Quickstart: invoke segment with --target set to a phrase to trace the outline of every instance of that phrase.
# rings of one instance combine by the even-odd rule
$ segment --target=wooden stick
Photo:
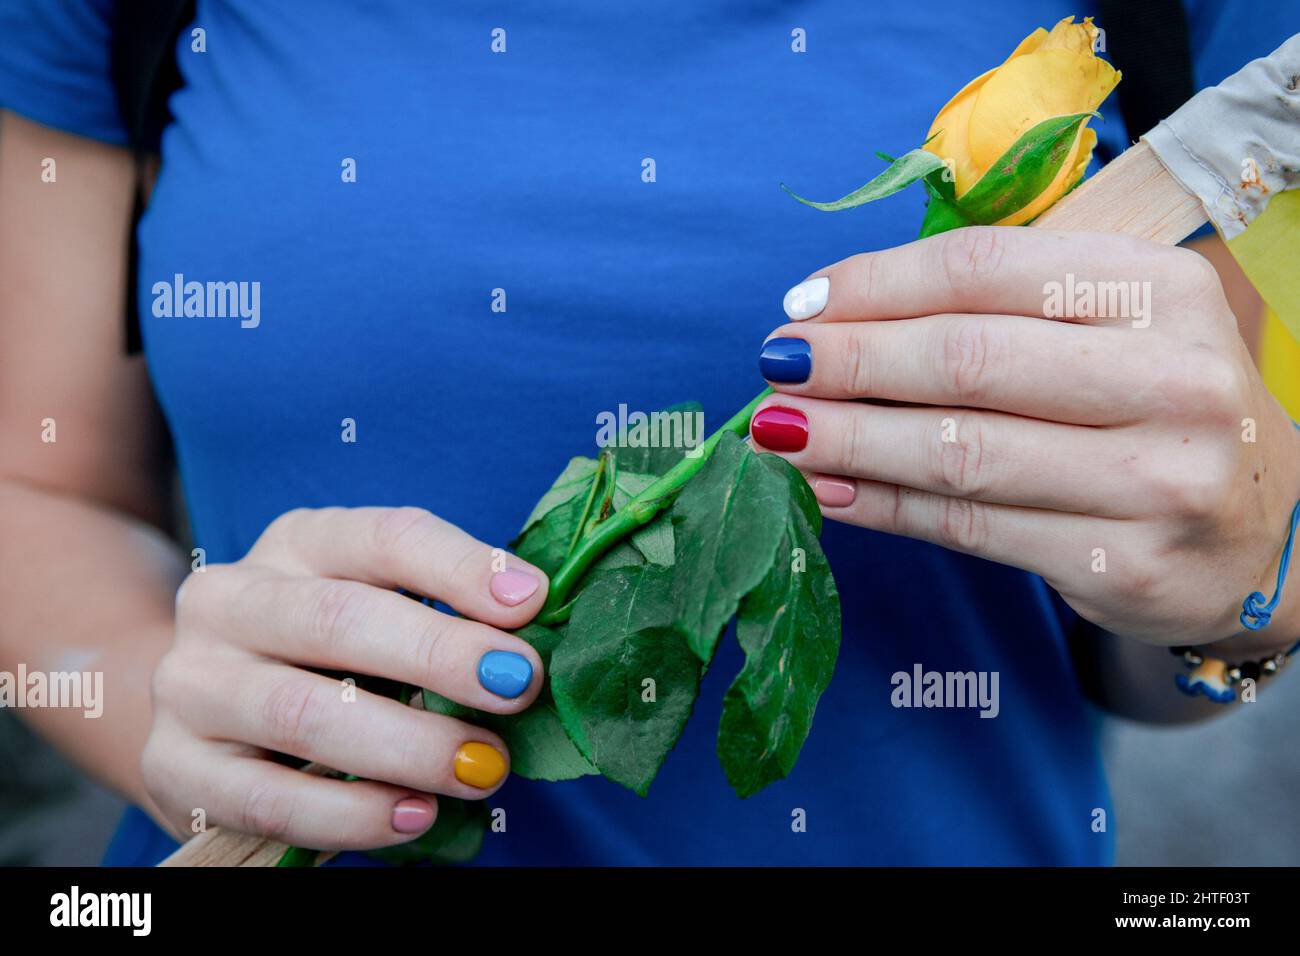
[[[1182,240],[1208,219],[1199,200],[1185,191],[1165,168],[1146,143],[1134,145],[1033,222],[1032,226],[1067,231],[1089,231],[1122,233],[1172,245]],[[194,838],[160,864],[164,866],[275,866],[286,848],[284,844],[214,828]],[[334,854],[321,853],[318,864]]]
[[[1116,232],[1171,245],[1179,242],[1207,221],[1207,215],[1199,199],[1187,192],[1169,172],[1145,142],[1138,142],[1036,219],[1031,226],[1066,231]]]

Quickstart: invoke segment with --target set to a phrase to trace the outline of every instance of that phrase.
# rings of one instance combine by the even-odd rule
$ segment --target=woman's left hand
[[[1204,644],[1246,633],[1238,620],[1244,596],[1257,590],[1271,596],[1290,513],[1300,493],[1300,434],[1266,389],[1246,349],[1213,267],[1196,253],[1121,236],[976,226],[840,262],[816,273],[786,296],[786,313],[800,322],[779,328],[765,344],[760,369],[776,390],[755,415],[750,433],[758,447],[780,453],[810,477],[826,517],[927,541],[1039,573],[1085,618],[1107,630],[1157,644]],[[1293,582],[1267,633],[1279,640],[1300,637],[1300,581]]]

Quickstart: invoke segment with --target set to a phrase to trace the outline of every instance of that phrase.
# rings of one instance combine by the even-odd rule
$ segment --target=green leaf
[[[1068,156],[1081,126],[1096,113],[1085,112],[1052,118],[1039,123],[1022,135],[957,202],[963,216],[972,224],[993,224],[1022,209],[1044,192],[1055,179]]]
[[[590,580],[577,599],[566,635],[553,654],[550,675],[560,718],[573,741],[602,774],[644,796],[667,755],[677,741],[695,704],[702,667],[674,622],[673,570],[649,564],[615,570]]]
[[[529,779],[555,781],[571,779],[596,773],[596,769],[580,754],[567,735],[560,721],[549,680],[533,704],[527,710],[511,715],[492,714],[464,706],[426,689],[423,693],[424,710],[457,718],[493,731],[501,736],[511,755],[511,773]],[[565,637],[561,631],[530,623],[515,633],[533,646],[549,675],[553,650]]]
[[[551,487],[536,504],[519,533],[521,537],[550,513],[559,507],[576,499],[585,499],[597,470],[598,463],[596,459],[584,457],[574,457],[569,461],[564,470]]]
[[[760,583],[771,565],[782,533],[782,519],[788,507],[789,492],[785,482],[770,469],[760,465],[758,457],[735,435],[728,433],[723,436],[699,473],[686,485],[671,510],[676,546],[675,577],[679,594],[679,622],[699,660],[707,664],[711,659],[723,630],[744,595]]]
[[[823,211],[837,211],[854,207],[892,195],[944,165],[941,158],[923,149],[914,149],[893,161],[887,169],[862,187],[836,201],[824,203],[807,200],[794,193],[783,184],[781,188],[801,203]]]
[[[717,745],[719,757],[730,784],[743,799],[791,772],[810,730],[817,703],[833,673],[841,636],[840,606],[834,580],[817,538],[821,517],[810,489],[799,471],[775,455],[759,455],[761,465],[785,482],[791,494],[776,559],[761,583],[740,604],[736,634],[747,661],[725,695]]]
[[[479,853],[490,819],[490,811],[483,801],[468,801],[440,795],[436,819],[432,827],[419,837],[407,843],[369,851],[370,855],[394,865],[413,865],[425,863],[453,864],[469,862]]]

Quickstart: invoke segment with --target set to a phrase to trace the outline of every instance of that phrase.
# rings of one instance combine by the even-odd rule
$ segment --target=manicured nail
[[[759,360],[760,374],[770,382],[796,384],[805,382],[810,376],[812,365],[812,356],[810,344],[802,338],[771,338],[763,344]]]
[[[792,452],[801,450],[806,446],[808,437],[808,425],[806,417],[803,413],[795,409],[778,406],[767,406],[756,413],[751,420],[751,435],[756,442],[770,451]]]
[[[467,742],[456,751],[454,762],[454,772],[457,779],[464,784],[481,789],[488,789],[496,785],[506,774],[506,763],[504,758],[496,748],[488,744],[480,742]]]
[[[425,800],[417,798],[405,798],[395,805],[392,812],[391,823],[392,829],[397,832],[407,834],[414,834],[424,832],[434,823],[434,814],[432,806]]]
[[[483,688],[494,694],[507,699],[514,699],[527,690],[531,683],[533,675],[532,663],[523,655],[511,651],[493,650],[484,654],[479,661],[477,672],[479,682]]]
[[[812,487],[815,495],[820,504],[829,507],[846,507],[852,504],[856,497],[856,482],[846,479],[817,475],[814,479]]]
[[[816,316],[822,312],[827,304],[830,281],[828,277],[822,276],[802,282],[789,290],[784,297],[783,306],[788,317],[793,321],[802,321]]]
[[[490,591],[497,601],[508,606],[516,606],[527,600],[537,589],[540,582],[533,573],[519,568],[511,568],[494,573],[490,582]]]

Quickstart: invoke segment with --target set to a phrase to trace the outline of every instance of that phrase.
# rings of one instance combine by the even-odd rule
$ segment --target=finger
[[[232,753],[220,746],[206,745],[175,749],[171,753],[177,775],[189,779],[194,810],[203,810],[208,822],[292,845],[322,850],[374,849],[408,842],[429,829],[437,816],[436,796],[369,780],[344,781],[305,773],[266,760]],[[188,831],[189,819],[177,822]]]
[[[889,484],[834,476],[815,475],[812,482],[826,518],[937,544],[950,549],[1039,574],[1048,580],[1068,580],[1090,564],[1092,541],[1100,540],[1096,520],[1076,515],[993,504],[951,497]]]
[[[1132,439],[1120,432],[1045,422],[1005,414],[938,407],[891,407],[780,395],[763,404],[752,417],[751,432],[763,450],[776,451],[801,471],[855,477],[984,502],[1111,517],[1128,517],[1147,512],[1146,494],[1127,463],[1142,451]]]
[[[1143,418],[1163,399],[1153,380],[1149,350],[1136,348],[1132,330],[1090,328],[1043,322],[1023,317],[945,314],[895,322],[808,323],[781,327],[764,343],[760,358],[760,371],[778,391],[827,398],[870,398],[922,404],[990,408],[1027,416],[1084,425],[1126,424]]]
[[[204,716],[202,730],[207,735],[292,755],[361,777],[466,799],[481,799],[496,790],[509,775],[508,749],[497,735],[450,717],[425,712],[361,690],[353,685],[278,664],[267,664],[243,670],[239,679],[222,684],[235,688],[234,698]]]
[[[300,509],[278,517],[249,555],[255,560],[269,552],[281,567],[285,562],[304,575],[344,578],[386,587],[400,587],[447,603],[466,616],[505,629],[516,629],[531,620],[544,604],[548,584],[544,573],[516,556],[487,545],[421,508],[352,508]]]
[[[786,294],[787,316],[796,321],[813,318],[820,322],[898,319],[953,312],[1008,314],[1102,324],[1148,324],[1151,317],[1150,289],[1171,287],[1159,280],[1187,269],[1181,253],[1155,243],[1118,235],[982,226],[959,229],[897,247],[853,256],[819,271]],[[1092,287],[1092,315],[1079,315],[1084,297],[1081,289]],[[1049,304],[1060,298],[1062,315],[1048,316]]]
[[[478,622],[445,614],[391,591],[348,580],[325,578],[288,578],[257,572],[237,574],[233,566],[226,575],[232,581],[222,594],[197,598],[222,601],[235,621],[226,638],[251,651],[295,664],[379,676],[429,689],[471,708],[506,714],[524,710],[532,703],[544,682],[543,664],[536,651],[522,639]]]

